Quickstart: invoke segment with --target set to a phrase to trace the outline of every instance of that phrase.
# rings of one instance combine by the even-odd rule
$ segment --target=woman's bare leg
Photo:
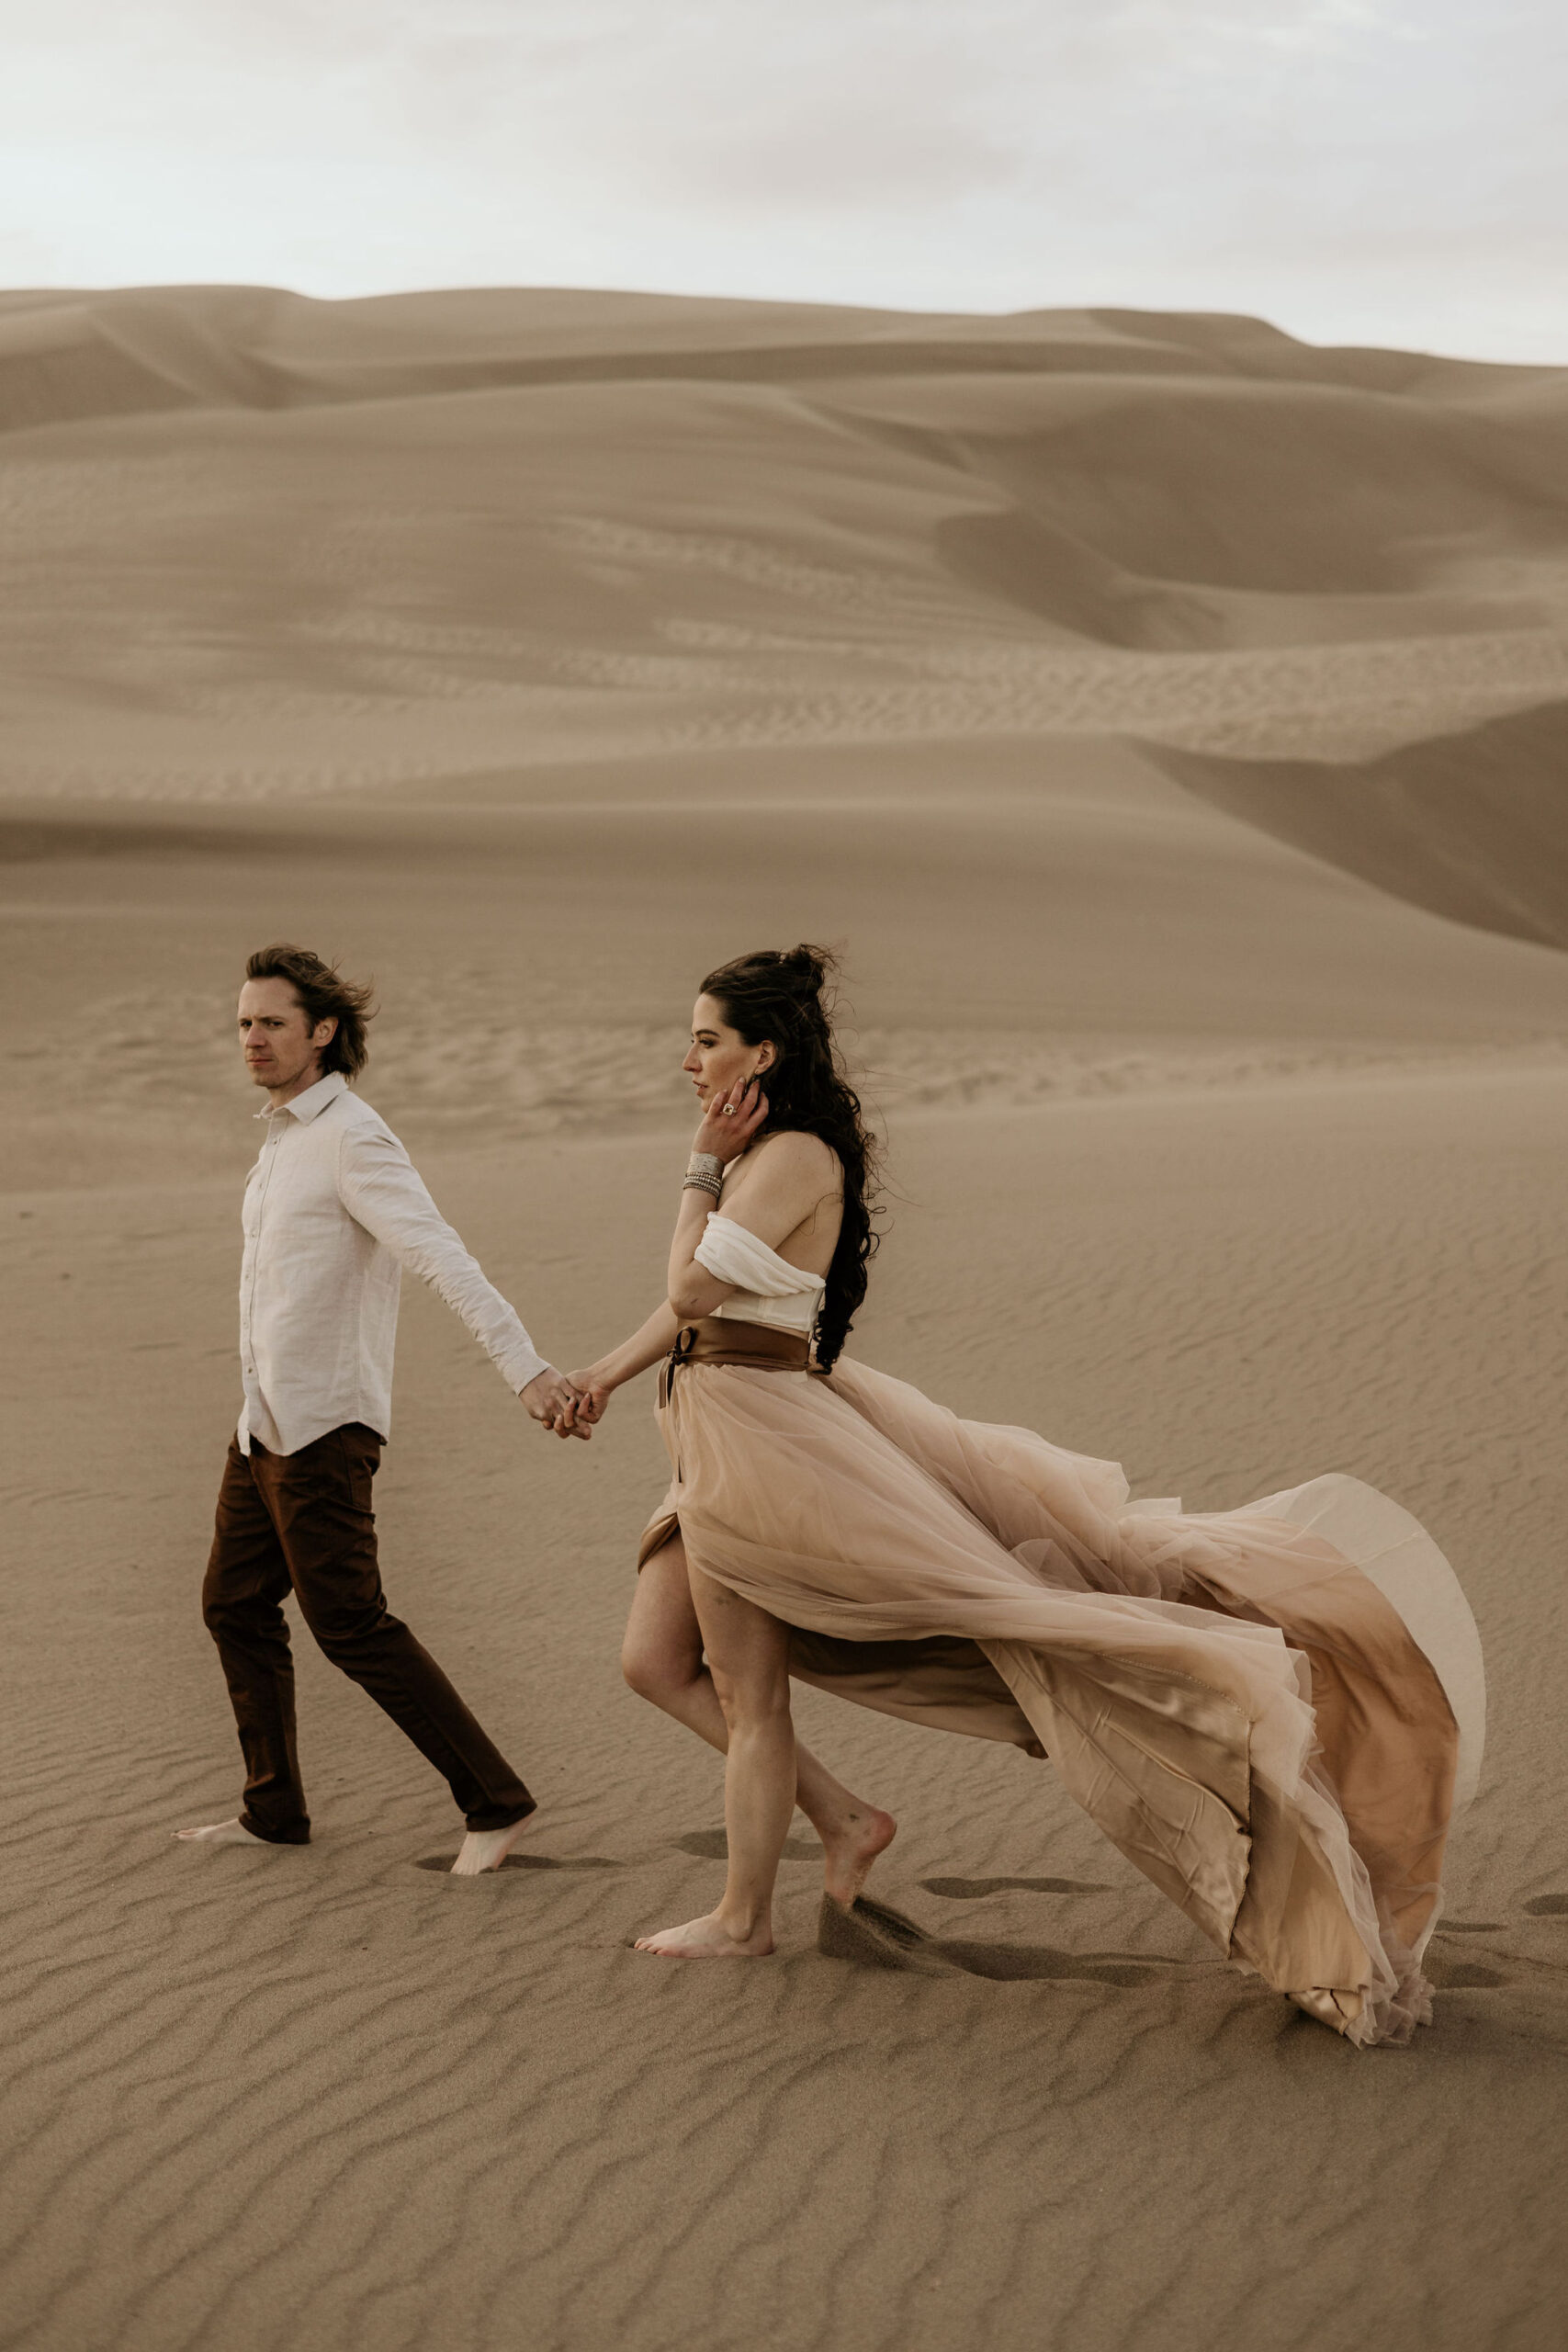
[[[796,1754],[790,1708],[787,1626],[699,1570],[689,1568],[689,1579],[714,1686],[728,1734],[726,1770],[726,1818],[728,1860],[725,1892],[716,1908],[708,1915],[638,1940],[637,1949],[665,1957],[762,1957],[773,1952],[772,1902],[778,1863],[795,1803]]]
[[[621,1657],[628,1685],[723,1754],[728,1751],[728,1730],[715,1686],[703,1660],[703,1636],[692,1597],[684,1546],[678,1532],[641,1570]],[[893,1839],[897,1826],[892,1816],[854,1795],[797,1739],[795,1802],[810,1821],[825,1849],[825,1891],[846,1907],[854,1901],[875,1859]]]

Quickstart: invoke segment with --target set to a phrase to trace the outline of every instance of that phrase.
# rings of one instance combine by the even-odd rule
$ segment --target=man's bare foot
[[[825,1854],[825,1893],[846,1909],[852,1907],[863,1888],[874,1861],[891,1843],[897,1832],[897,1823],[892,1815],[870,1806],[854,1811],[822,1839]]]
[[[452,1868],[451,1875],[477,1875],[497,1869],[518,1842],[535,1815],[531,1814],[502,1828],[484,1831],[468,1831]]]
[[[236,1845],[260,1848],[273,1842],[260,1838],[244,1827],[237,1817],[220,1824],[191,1827],[172,1833],[179,1840],[212,1846]]]
[[[737,1939],[723,1927],[716,1913],[638,1939],[634,1949],[660,1957],[700,1958],[759,1958],[772,1954],[774,1949],[771,1922],[764,1922],[747,1939]]]

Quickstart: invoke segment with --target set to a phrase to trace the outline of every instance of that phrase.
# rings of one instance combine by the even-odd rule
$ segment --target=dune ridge
[[[1494,368],[1391,351],[1318,352],[1256,319],[1089,310],[975,318],[708,299],[507,289],[432,292],[323,302],[274,288],[168,287],[88,292],[16,290],[0,298],[0,429],[123,409],[204,404],[279,407],[500,387],[679,377],[716,381],[794,381],[860,371],[891,375],[1009,372],[1229,374],[1427,394],[1460,393],[1480,382],[1531,385],[1552,371],[1533,368]]]
[[[1376,760],[1346,764],[1219,762],[1168,749],[1158,755],[1167,770],[1210,802],[1440,914],[1472,924],[1568,948],[1568,703],[1552,703],[1403,748]]]

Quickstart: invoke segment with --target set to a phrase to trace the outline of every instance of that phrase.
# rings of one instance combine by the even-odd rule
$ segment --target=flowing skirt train
[[[1171,1498],[1132,1501],[1120,1466],[1065,1451],[1029,1430],[963,1421],[908,1385],[842,1359],[829,1376],[695,1363],[674,1380],[659,1416],[675,1477],[642,1539],[645,1560],[680,1526],[691,1561],[794,1628],[792,1671],[857,1703],[1046,1755],[1074,1797],[1122,1853],[1225,1952],[1354,2042],[1401,2041],[1431,2013],[1420,1958],[1438,1912],[1444,1843],[1452,1815],[1473,1791],[1483,1722],[1483,1686],[1474,1623],[1450,1567],[1417,1521],[1371,1487],[1336,1475],[1226,1513],[1188,1514]]]

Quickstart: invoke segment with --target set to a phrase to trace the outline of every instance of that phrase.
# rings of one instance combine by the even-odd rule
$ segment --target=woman
[[[1233,1513],[1190,1515],[1169,1499],[1132,1503],[1117,1465],[1068,1453],[1027,1430],[963,1422],[910,1387],[842,1358],[842,1344],[866,1287],[874,1151],[836,1055],[823,991],[831,958],[806,946],[739,957],[703,982],[685,1064],[704,1107],[671,1243],[665,1303],[625,1345],[572,1378],[580,1419],[598,1419],[615,1389],[663,1359],[658,1410],[674,1481],[645,1533],[624,1662],[631,1684],[725,1753],[728,1877],[713,1913],[641,1939],[638,1950],[670,1957],[759,1957],[772,1951],[772,1888],[795,1802],[824,1839],[829,1894],[848,1905],[894,1832],[892,1818],[843,1788],[792,1736],[790,1673],[891,1713],[1049,1754],[1069,1790],[1123,1853],[1229,1954],[1356,2043],[1404,2040],[1431,2011],[1418,1961],[1438,1913],[1443,1839],[1478,1770],[1483,1694],[1475,1629],[1448,1564],[1409,1514],[1356,1480],[1333,1476]]]

